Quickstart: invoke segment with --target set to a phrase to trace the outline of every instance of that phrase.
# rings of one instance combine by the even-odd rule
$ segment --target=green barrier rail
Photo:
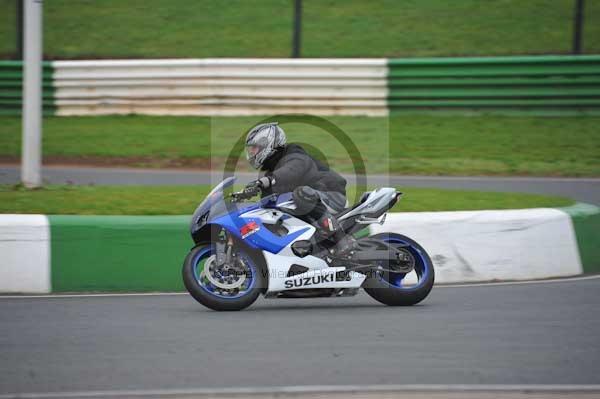
[[[20,61],[0,61],[0,115],[20,115],[22,111],[22,95],[23,63]],[[42,68],[43,88],[43,111],[44,115],[50,115],[55,112],[54,99],[54,88],[52,83],[54,74],[53,67],[51,62],[43,62]]]
[[[600,110],[600,56],[552,56],[453,58],[393,59],[388,62],[389,72],[388,86],[389,90],[388,103],[391,112],[422,108],[437,109],[455,109],[459,108],[478,109],[503,108],[546,110],[553,109],[582,109]]]

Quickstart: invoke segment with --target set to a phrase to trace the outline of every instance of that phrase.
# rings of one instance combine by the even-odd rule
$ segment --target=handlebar
[[[232,198],[234,202],[242,201],[243,200],[252,198],[259,194],[261,191],[260,189],[256,190],[252,190],[247,189],[240,191],[231,193],[230,196]]]

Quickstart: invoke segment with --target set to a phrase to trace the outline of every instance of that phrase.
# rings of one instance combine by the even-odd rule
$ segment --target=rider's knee
[[[319,202],[320,198],[317,192],[312,188],[308,186],[300,186],[295,188],[292,194],[292,197],[296,205],[296,209],[299,214],[307,214],[311,213]]]

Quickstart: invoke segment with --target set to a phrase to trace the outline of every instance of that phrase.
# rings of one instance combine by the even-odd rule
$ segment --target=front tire
[[[383,272],[381,273],[370,273],[363,286],[366,292],[374,299],[384,304],[391,306],[410,306],[418,303],[425,299],[429,294],[434,284],[435,278],[433,264],[427,252],[415,241],[405,236],[394,233],[381,233],[371,236],[371,238],[379,239],[389,244],[395,244],[402,245],[414,258],[414,269],[418,278],[417,284],[413,286],[407,287],[402,287],[402,281],[405,276],[400,273]]]
[[[244,279],[250,279],[245,284],[244,290],[236,294],[235,291],[230,294],[226,294],[226,291],[220,290],[204,277],[203,273],[203,269],[214,253],[215,249],[214,245],[209,242],[199,244],[189,252],[185,259],[182,270],[182,276],[184,284],[187,290],[193,298],[203,305],[211,309],[219,311],[238,311],[244,309],[254,303],[264,288],[265,277],[260,266],[260,260],[246,248],[240,245],[236,246],[236,252],[244,262],[248,269],[247,274]]]

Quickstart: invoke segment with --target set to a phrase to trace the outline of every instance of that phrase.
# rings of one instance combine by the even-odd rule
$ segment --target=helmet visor
[[[260,152],[262,148],[260,146],[254,145],[250,145],[246,146],[247,157],[250,158],[250,157],[254,157]]]
[[[253,144],[246,146],[246,158],[251,165],[256,169],[260,168],[261,164],[261,155],[264,151],[264,147],[259,145]]]

